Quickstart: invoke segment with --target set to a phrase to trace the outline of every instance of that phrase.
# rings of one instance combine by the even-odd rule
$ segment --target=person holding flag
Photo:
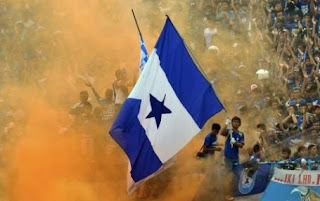
[[[244,144],[244,133],[238,130],[241,125],[241,119],[236,116],[231,119],[230,121],[229,117],[226,121],[226,124],[224,125],[220,131],[220,134],[226,137],[224,154],[225,158],[225,164],[228,169],[233,170],[234,166],[234,165],[239,163],[239,148],[243,148]],[[227,129],[227,128],[230,124],[232,125],[232,129]]]
[[[230,195],[232,194],[230,189],[233,182],[232,182],[234,178],[232,172],[237,164],[239,164],[239,148],[243,148],[244,144],[244,140],[245,140],[243,132],[239,131],[239,127],[241,126],[241,119],[236,116],[232,118],[232,120],[228,118],[225,125],[224,125],[220,131],[221,135],[226,137],[224,153],[224,163],[226,168],[228,179],[225,181],[229,181],[226,184],[225,189],[229,195],[228,195],[224,198],[227,200],[234,200],[234,198]],[[231,124],[232,128],[231,129],[227,129],[227,127]]]

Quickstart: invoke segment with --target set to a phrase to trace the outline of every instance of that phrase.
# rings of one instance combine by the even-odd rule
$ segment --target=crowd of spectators
[[[320,31],[319,2],[314,0],[280,1],[275,0],[269,1],[240,1],[234,0],[228,1],[201,0],[197,1],[190,1],[190,23],[195,20],[202,21],[198,27],[203,30],[204,35],[203,45],[209,53],[219,55],[216,59],[224,66],[220,67],[231,71],[220,73],[226,77],[220,78],[218,74],[213,75],[216,89],[222,94],[227,92],[221,90],[228,82],[233,86],[235,94],[230,106],[235,114],[247,118],[249,134],[252,142],[248,151],[252,155],[252,146],[257,143],[261,146],[265,160],[276,160],[282,157],[278,154],[285,150],[295,152],[303,147],[310,151],[313,146],[317,148],[316,156],[320,154],[319,140],[320,128],[319,124],[320,110],[320,97],[319,93],[320,85],[319,78],[320,46],[319,35]],[[219,35],[226,35],[231,41],[230,50],[218,45]],[[240,45],[245,45],[241,54],[237,53]],[[208,75],[216,70],[207,69]],[[306,159],[312,157],[305,155]],[[317,161],[317,157],[312,158]]]

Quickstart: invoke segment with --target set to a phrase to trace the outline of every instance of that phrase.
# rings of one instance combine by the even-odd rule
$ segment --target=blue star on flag
[[[150,94],[150,102],[152,110],[151,111],[146,118],[146,119],[154,117],[156,121],[157,127],[158,129],[159,127],[161,122],[162,116],[162,114],[168,114],[172,113],[170,109],[167,108],[164,104],[164,103],[166,96],[164,96],[164,98],[162,102],[161,102],[155,98],[155,97]]]

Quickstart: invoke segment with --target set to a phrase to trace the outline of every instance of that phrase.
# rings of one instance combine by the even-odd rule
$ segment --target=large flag
[[[122,107],[110,130],[110,134],[126,153],[130,160],[131,176],[133,183],[128,189],[129,193],[139,184],[143,182],[163,169],[165,164],[195,136],[201,129],[209,118],[222,110],[223,106],[216,95],[211,85],[202,74],[193,61],[182,39],[168,17],[158,41],[147,62],[144,69],[141,74],[138,81]]]
[[[275,168],[274,174],[271,181],[262,196],[261,201],[271,201],[269,200],[276,201],[320,201],[320,176],[319,171],[290,170],[286,170],[277,168]]]
[[[258,169],[255,171],[251,172],[248,168],[244,168],[241,164],[237,165],[234,169],[234,172],[236,176],[236,181],[234,184],[234,191],[233,191],[236,196],[246,196],[250,195],[257,194],[264,192],[266,188],[269,183],[271,176],[271,169],[273,165],[270,163],[260,163]]]
[[[141,34],[140,36],[140,44],[141,48],[140,57],[140,71],[143,71],[145,64],[147,63],[148,57],[147,49],[146,48],[143,37],[142,36]]]

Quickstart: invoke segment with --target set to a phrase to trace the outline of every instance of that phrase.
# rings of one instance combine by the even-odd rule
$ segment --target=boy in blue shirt
[[[219,124],[215,123],[213,123],[212,126],[211,133],[208,134],[205,138],[203,149],[203,153],[208,154],[212,154],[216,151],[221,151],[221,148],[216,146],[219,144],[217,144],[218,136],[217,136],[221,128]]]
[[[225,197],[226,200],[234,200],[233,193],[230,187],[233,183],[234,175],[231,173],[235,165],[239,163],[239,148],[243,148],[244,144],[244,134],[240,131],[238,130],[241,125],[241,120],[239,117],[235,116],[230,121],[229,117],[226,121],[226,125],[222,127],[222,128],[219,133],[227,138],[225,142],[224,156],[225,156],[224,160],[226,168],[226,173],[225,177],[228,182],[225,183],[225,187],[224,187],[226,192]],[[228,125],[232,124],[232,129],[227,129]]]
[[[226,125],[221,129],[220,134],[226,137],[224,154],[225,158],[225,163],[226,167],[230,170],[233,170],[235,164],[239,163],[239,148],[243,148],[244,144],[244,133],[238,130],[241,125],[241,119],[236,116],[232,118],[232,120],[228,119],[226,121]],[[232,125],[232,129],[227,129],[227,127],[230,123]]]
[[[261,148],[259,144],[255,144],[257,145],[254,145],[253,149],[254,153],[250,158],[250,161],[254,161],[259,162],[261,161]]]

